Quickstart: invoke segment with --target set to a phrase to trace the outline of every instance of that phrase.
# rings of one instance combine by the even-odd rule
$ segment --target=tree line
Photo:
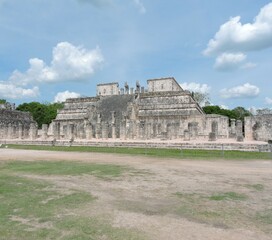
[[[62,109],[64,105],[62,104],[64,103],[43,103],[35,102],[31,102],[29,103],[24,103],[19,105],[16,109],[17,110],[26,112],[30,112],[32,114],[33,118],[37,123],[39,128],[43,127],[42,126],[42,124],[49,124],[53,121],[52,120],[56,118],[58,109]]]

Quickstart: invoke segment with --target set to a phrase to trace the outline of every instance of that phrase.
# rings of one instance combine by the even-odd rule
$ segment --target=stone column
[[[13,127],[11,123],[8,124],[7,137],[8,139],[12,139],[13,137]]]
[[[248,141],[252,141],[254,140],[253,135],[253,117],[249,116],[250,117],[245,117],[244,122],[245,120],[245,139]]]
[[[22,123],[19,123],[18,126],[18,137],[19,139],[23,139],[23,127]]]
[[[100,139],[101,137],[101,114],[99,113],[98,112],[97,117],[96,129],[96,133],[95,136],[96,134],[96,139]]]
[[[236,136],[237,136],[236,138],[238,142],[242,142],[244,140],[243,133],[243,127],[242,122],[241,120],[237,120],[236,129]]]
[[[111,136],[112,134],[112,139],[116,139],[116,122],[115,115],[115,111],[111,111],[111,119],[112,117],[111,123],[112,129],[112,133]]]
[[[151,123],[147,123],[147,132],[146,130],[147,137],[146,135],[147,139],[151,139],[152,131],[152,127]]]
[[[91,123],[90,123],[86,125],[86,139],[89,140],[93,138],[93,127]]]
[[[55,140],[59,140],[60,138],[60,123],[58,122],[54,122],[53,126],[53,130],[54,138]]]
[[[47,134],[48,132],[48,124],[42,124],[42,134],[41,132],[42,136],[41,134],[42,140],[46,140],[48,136]]]
[[[145,134],[145,122],[144,121],[140,121],[140,124],[139,129],[140,127],[139,131],[140,135],[140,139],[145,139],[146,135]]]
[[[74,138],[74,124],[68,124],[67,127],[67,136],[68,140],[73,140]]]
[[[35,140],[37,137],[37,129],[38,131],[36,124],[35,123],[31,123],[30,125],[30,129],[29,134],[30,140]]]
[[[231,119],[230,135],[230,138],[235,138],[236,136],[236,119]]]
[[[102,125],[102,138],[104,139],[108,139],[109,131],[109,127],[108,123],[104,122]]]

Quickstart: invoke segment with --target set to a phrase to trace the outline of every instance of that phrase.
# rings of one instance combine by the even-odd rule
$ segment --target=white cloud
[[[15,99],[34,98],[38,96],[39,96],[39,88],[37,87],[29,88],[25,88],[19,87],[11,83],[8,83],[0,82],[0,96],[3,98],[11,99]]]
[[[67,42],[61,42],[53,49],[52,56],[52,60],[49,66],[42,60],[37,58],[33,58],[29,60],[30,68],[24,73],[15,70],[9,80],[14,83],[21,85],[26,85],[30,83],[36,82],[41,83],[51,83],[71,81],[86,81],[95,71],[100,65],[103,61],[103,57],[99,48],[91,50],[86,49],[81,46],[75,46]]]
[[[133,0],[134,4],[136,5],[139,10],[140,13],[142,14],[146,13],[146,9],[142,2],[140,1],[142,0]]]
[[[201,84],[193,82],[191,82],[189,83],[185,82],[179,85],[185,90],[187,90],[195,92],[205,93],[209,93],[210,89],[212,88],[206,84]]]
[[[242,64],[245,60],[246,59],[246,55],[242,53],[223,53],[217,57],[216,60],[214,67],[216,69],[222,71],[227,71],[236,69],[242,66]]]
[[[253,23],[249,23],[243,24],[240,21],[241,16],[233,17],[227,22],[222,25],[217,33],[215,34],[214,38],[210,40],[207,47],[204,51],[204,55],[211,56],[219,54],[223,52],[241,52],[253,51],[267,48],[272,46],[272,3],[269,3],[262,8],[259,13],[254,19]]]
[[[76,98],[80,97],[80,94],[75,92],[63,91],[65,92],[61,92],[57,93],[57,94],[54,98],[54,102],[64,102],[66,99],[71,98]]]
[[[266,103],[268,104],[272,104],[272,98],[266,97],[265,100]]]
[[[250,62],[246,63],[240,67],[243,69],[249,69],[254,68],[258,65],[257,64]]]
[[[229,110],[229,107],[225,105],[220,105],[220,108],[223,109]]]
[[[221,97],[226,98],[252,98],[258,96],[259,92],[260,94],[260,89],[256,86],[252,85],[248,83],[243,84],[245,85],[238,86],[228,89],[225,88],[220,91]]]

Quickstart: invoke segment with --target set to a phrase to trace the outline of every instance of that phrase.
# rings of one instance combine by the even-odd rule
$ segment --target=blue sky
[[[249,108],[272,108],[272,2],[260,0],[256,1],[250,0],[229,1],[205,0],[90,0],[0,0],[0,97],[17,104],[34,101],[45,102],[61,101],[68,97],[91,96],[96,95],[96,84],[119,81],[121,88],[126,81],[133,88],[137,80],[144,86],[147,79],[173,76],[187,90],[209,93],[211,103],[231,108],[242,106]]]

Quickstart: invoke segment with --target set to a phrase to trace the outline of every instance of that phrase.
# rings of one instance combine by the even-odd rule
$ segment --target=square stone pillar
[[[55,140],[59,140],[60,138],[60,123],[58,122],[54,122],[53,126],[53,130],[54,138]]]
[[[31,123],[30,125],[29,136],[30,140],[35,140],[37,137],[37,131],[38,133],[37,125],[35,123]]]
[[[48,124],[42,124],[42,128],[41,135],[42,140],[46,140],[48,136],[47,132],[48,134]]]
[[[18,137],[19,139],[23,139],[24,137],[23,131],[23,127],[22,123],[19,123],[18,128]]]
[[[243,142],[244,139],[243,134],[243,125],[241,120],[237,120],[236,127],[236,140],[239,142]]]
[[[108,139],[109,131],[109,127],[108,123],[104,122],[102,125],[102,138],[104,139]]]

